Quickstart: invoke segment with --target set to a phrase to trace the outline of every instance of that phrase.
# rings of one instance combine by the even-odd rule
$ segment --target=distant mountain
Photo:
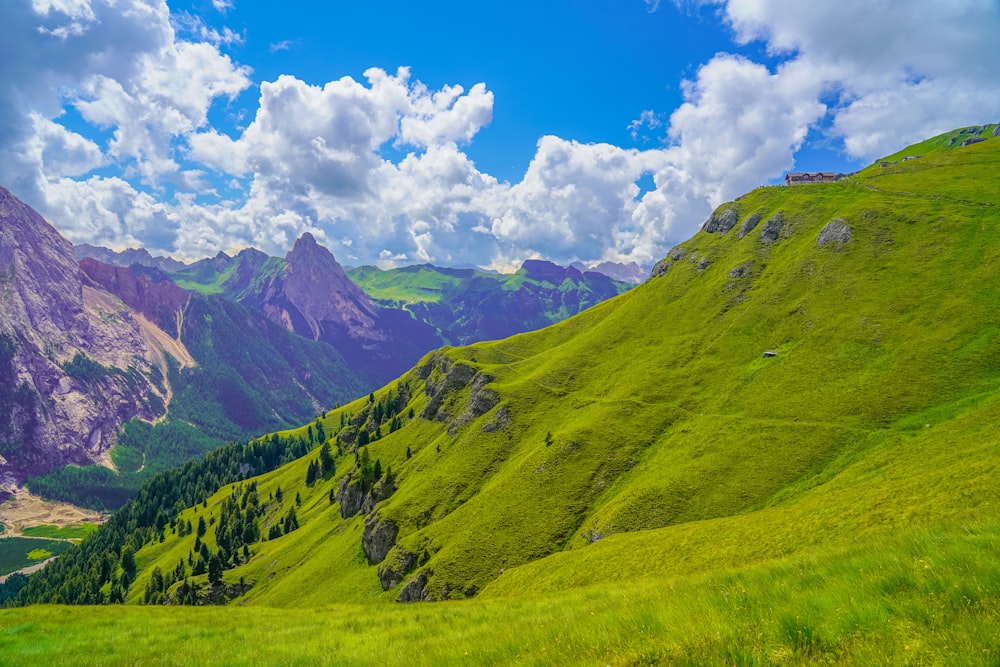
[[[0,311],[0,490],[21,484],[30,477],[32,490],[78,503],[101,506],[117,504],[152,473],[214,448],[223,442],[293,425],[370,389],[371,381],[356,374],[333,346],[298,336],[271,322],[263,313],[244,307],[222,295],[199,294],[181,288],[161,269],[151,265],[114,266],[86,256],[78,263],[73,248],[47,221],[0,187],[0,264],[3,268]],[[90,466],[99,463],[107,468],[62,466]]]
[[[221,253],[214,258],[199,261],[171,275],[178,285],[207,294],[221,294],[236,302],[265,314],[270,320],[289,331],[312,340],[325,342],[336,348],[357,374],[376,386],[399,374],[429,350],[441,344],[441,340],[433,329],[400,309],[378,305],[349,278],[329,250],[317,243],[311,234],[306,233],[298,239],[284,259],[270,257],[254,249],[246,249],[233,258]]]
[[[429,264],[385,270],[367,266],[349,271],[348,275],[379,303],[404,309],[436,329],[446,343],[464,344],[501,338],[553,324],[627,290],[631,285],[615,281],[603,274],[562,267],[550,262],[528,259],[515,274],[497,274],[468,269],[441,268]]]
[[[170,257],[152,256],[145,248],[130,248],[120,251],[114,251],[107,248],[85,244],[81,244],[74,247],[75,252],[78,259],[91,258],[107,264],[126,267],[136,264],[157,268],[164,271],[177,271],[182,269],[187,265]]]
[[[538,260],[527,260],[516,274],[490,273],[475,269],[436,267],[430,264],[386,270],[365,266],[345,272],[330,252],[305,233],[282,260],[250,248],[233,257],[221,253],[169,274],[180,286],[208,294],[223,294],[242,304],[265,313],[271,320],[304,337],[328,342],[338,349],[352,367],[375,385],[382,384],[414,364],[425,353],[441,345],[499,338],[549,325],[625,291],[630,286],[594,272],[583,272]]]
[[[8,489],[33,474],[41,473],[57,466],[105,461],[122,425],[134,417],[151,420],[163,413],[167,396],[161,363],[169,336],[132,312],[81,272],[73,248],[53,227],[4,188],[0,187],[0,380],[0,485]]]
[[[649,271],[643,268],[633,261],[627,264],[606,261],[589,266],[589,267],[580,262],[573,262],[571,266],[582,272],[591,271],[603,274],[615,280],[632,284],[638,284],[644,281],[649,275]]]

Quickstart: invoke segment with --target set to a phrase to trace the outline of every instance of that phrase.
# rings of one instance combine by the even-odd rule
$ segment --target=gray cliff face
[[[311,234],[306,233],[298,239],[286,258],[289,269],[284,282],[284,293],[305,317],[311,329],[312,337],[317,340],[321,338],[325,328],[332,326],[345,330],[349,337],[358,340],[385,340],[385,334],[377,327],[375,307],[361,289],[348,278],[339,264],[327,249],[317,243]]]
[[[166,390],[147,379],[152,371],[149,338],[122,301],[101,290],[80,271],[72,245],[32,209],[0,187],[0,492],[24,481],[24,477],[70,463],[79,464],[101,462],[116,439],[122,424],[136,416],[152,420],[163,412]]]

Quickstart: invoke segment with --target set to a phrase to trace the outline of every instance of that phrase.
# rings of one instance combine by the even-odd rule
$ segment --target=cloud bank
[[[644,110],[622,129],[657,138],[644,150],[542,135],[528,169],[517,183],[502,182],[477,168],[464,150],[493,119],[494,94],[484,82],[428,88],[406,68],[367,70],[362,81],[346,77],[313,86],[289,74],[255,84],[252,72],[223,51],[243,38],[230,30],[211,30],[194,18],[172,15],[164,0],[13,0],[5,10],[6,38],[0,46],[0,181],[49,217],[71,240],[116,246],[136,245],[190,259],[248,245],[279,255],[308,230],[347,262],[465,264],[506,267],[532,256],[561,261],[636,261],[648,265],[695,231],[713,207],[793,168],[796,155],[812,132],[856,160],[868,161],[938,132],[1000,116],[1000,81],[989,71],[1000,55],[998,4],[989,0],[942,3],[931,0],[791,4],[774,0],[712,2],[736,47],[759,44],[769,53],[767,65],[736,53],[718,53],[682,83],[683,103],[675,110]],[[258,91],[256,109],[241,130],[227,132],[211,123],[212,112],[249,91]],[[651,176],[654,188],[643,193],[638,184]],[[212,3],[222,13],[233,4],[220,0]]]

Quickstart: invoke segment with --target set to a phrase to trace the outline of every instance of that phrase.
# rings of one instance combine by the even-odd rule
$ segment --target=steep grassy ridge
[[[997,660],[999,440],[994,427],[1000,416],[1000,192],[993,177],[1000,165],[1000,140],[988,141],[861,173],[841,183],[758,189],[716,211],[705,230],[669,254],[648,283],[550,328],[496,342],[439,351],[391,386],[323,417],[324,432],[342,447],[335,474],[308,487],[305,477],[318,452],[253,480],[264,510],[263,533],[295,506],[299,528],[251,546],[249,560],[225,571],[221,579],[242,605],[327,608],[315,616],[300,610],[227,617],[258,627],[289,620],[273,659],[456,662],[592,662],[623,664],[734,662],[740,664],[827,662],[978,664]],[[341,506],[353,500],[344,476],[360,479],[353,451],[363,429],[373,437],[360,451],[394,473],[396,490],[370,512],[342,518]],[[168,573],[192,554],[195,536],[170,528],[136,553],[138,572],[127,598],[139,603],[156,567]],[[206,517],[209,552],[224,503],[249,488],[232,485],[180,515],[177,525]],[[398,395],[407,398],[397,429],[365,430],[369,413]],[[27,628],[0,636],[28,651],[18,634],[55,626],[60,610],[30,610]],[[473,597],[475,602],[398,608],[383,606],[392,599]],[[157,651],[155,632],[142,639],[135,656]],[[201,634],[198,645],[211,652],[220,634]],[[186,624],[219,617],[184,611]],[[108,612],[102,623],[114,623],[124,612]]]
[[[991,141],[881,169],[873,168],[844,183],[757,190],[716,213],[736,209],[736,225],[726,233],[701,233],[677,250],[649,284],[544,331],[436,354],[399,382],[412,389],[415,419],[367,448],[397,475],[399,489],[375,511],[399,530],[388,564],[420,555],[405,571],[426,573],[425,594],[432,598],[470,596],[500,577],[488,592],[496,594],[658,574],[687,573],[848,543],[853,537],[995,512],[997,441],[990,433],[1000,382],[1000,328],[995,324],[1000,278],[997,193],[987,176],[997,167],[999,142]],[[361,517],[344,521],[327,496],[340,478],[305,487],[306,459],[259,481],[262,497],[282,486],[286,501],[301,492],[300,530],[260,546],[258,558],[226,574],[256,582],[246,600],[279,606],[384,596],[360,549]],[[453,423],[469,403],[475,382],[455,385],[446,422],[419,418],[429,403],[424,376],[434,385],[462,364],[492,378],[485,388],[497,392],[501,404],[466,425]],[[191,548],[168,540],[140,551],[140,562],[172,567]],[[817,244],[822,229],[837,219],[851,228],[851,240]],[[340,458],[339,475],[350,472],[352,454]],[[744,222],[760,216],[756,227],[737,239]],[[329,414],[325,429],[336,433],[339,413]],[[365,402],[344,409],[356,415]]]

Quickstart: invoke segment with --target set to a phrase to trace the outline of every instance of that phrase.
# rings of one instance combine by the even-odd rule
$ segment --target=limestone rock
[[[749,266],[745,263],[737,266],[730,270],[729,277],[734,278],[740,278],[748,275],[749,271]]]
[[[402,548],[397,548],[394,553],[390,553],[388,557],[382,562],[378,569],[378,575],[383,590],[389,590],[402,582],[404,578],[417,564],[417,555]]]
[[[737,238],[740,239],[744,238],[749,232],[756,228],[762,218],[761,213],[754,213],[746,218],[742,223],[737,233]]]
[[[656,263],[653,267],[650,274],[650,278],[655,278],[664,275],[671,266],[672,262],[669,258],[663,258]]]
[[[428,594],[426,590],[428,579],[426,572],[420,572],[410,579],[401,589],[397,601],[405,603],[423,601],[428,599]]]
[[[820,232],[817,238],[817,245],[821,247],[831,243],[844,244],[849,242],[852,238],[852,228],[844,222],[843,218],[836,218],[825,225]]]
[[[339,504],[341,516],[346,519],[359,513],[361,510],[365,500],[365,495],[362,490],[361,485],[353,481],[353,475],[346,475],[341,483],[336,494],[336,498]]]
[[[760,241],[769,245],[775,242],[780,238],[784,225],[784,217],[782,212],[778,211],[764,223],[759,234]]]
[[[650,274],[650,278],[658,277],[666,273],[672,264],[683,259],[687,256],[687,249],[682,246],[676,246],[668,252],[666,257],[655,264]]]
[[[72,246],[43,218],[5,189],[0,187],[0,457],[0,484],[17,485],[27,477],[69,464],[85,465],[100,462],[116,441],[121,425],[135,417],[152,420],[163,414],[165,391],[149,379],[153,372],[151,332],[156,327],[142,325],[119,298],[102,290],[81,271]]]
[[[398,532],[398,526],[391,520],[381,518],[379,514],[373,513],[366,518],[362,539],[362,548],[370,564],[381,563],[395,543]]]
[[[717,209],[703,225],[701,230],[707,233],[718,233],[723,234],[734,228],[738,221],[738,211],[734,206],[721,211]]]
[[[447,421],[448,415],[440,410],[443,405],[453,392],[459,391],[467,386],[477,374],[477,370],[471,366],[461,363],[454,363],[444,355],[437,355],[432,362],[436,360],[436,366],[439,372],[436,380],[432,372],[433,367],[425,373],[425,392],[429,398],[428,402],[421,414],[423,419],[436,419],[440,421]]]

